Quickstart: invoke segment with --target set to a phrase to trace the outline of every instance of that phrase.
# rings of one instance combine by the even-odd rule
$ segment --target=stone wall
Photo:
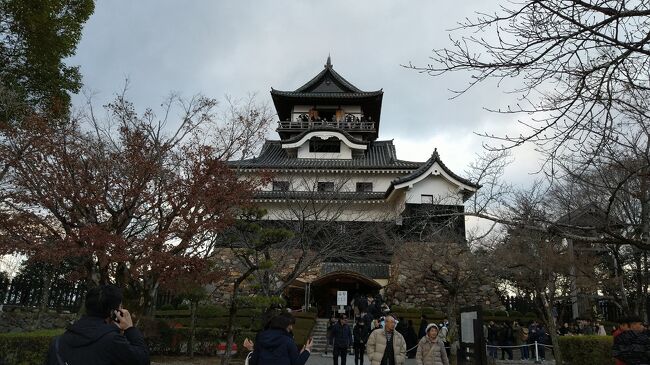
[[[402,248],[396,249],[391,266],[391,273],[388,285],[384,289],[385,296],[389,303],[405,307],[432,307],[439,312],[446,313],[449,294],[439,279],[435,279],[429,270],[435,264],[435,268],[441,276],[453,282],[454,276],[458,280],[464,280],[457,298],[459,308],[467,306],[481,305],[487,309],[504,309],[492,284],[492,280],[488,275],[471,272],[477,268],[460,261],[462,256],[470,253],[458,243],[452,254],[449,245],[432,243],[406,243]],[[451,260],[456,260],[453,264],[449,264]]]
[[[231,249],[221,249],[215,259],[215,264],[218,268],[222,269],[225,274],[222,280],[212,284],[212,300],[217,303],[226,303],[231,298],[234,283],[237,279],[246,269],[235,256]],[[275,287],[279,287],[284,284],[280,278],[288,275],[297,263],[301,255],[299,251],[293,252],[289,250],[272,252],[272,260],[277,269],[272,270],[278,273],[271,278],[272,283]],[[320,276],[320,263],[316,263],[296,278],[304,283],[313,281]],[[259,277],[260,271],[252,276],[250,281],[249,279],[240,285],[242,295],[249,295],[255,292],[254,288],[259,282]]]
[[[24,332],[39,329],[52,329],[65,328],[70,323],[77,319],[77,314],[63,313],[58,313],[50,310],[42,315],[40,326],[37,328],[33,328],[38,312],[35,310],[24,308],[16,308],[8,310],[4,307],[4,311],[0,313],[0,333],[5,333]]]

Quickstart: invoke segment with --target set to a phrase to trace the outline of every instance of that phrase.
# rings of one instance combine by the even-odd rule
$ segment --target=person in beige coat
[[[403,337],[399,332],[395,331],[396,321],[393,316],[387,315],[385,319],[384,329],[377,329],[371,332],[368,339],[366,347],[366,352],[371,365],[404,365],[406,358],[406,343]]]
[[[434,324],[429,324],[426,328],[426,335],[419,341],[416,356],[416,365],[449,365],[449,361],[445,349],[443,340],[438,337],[438,326]]]

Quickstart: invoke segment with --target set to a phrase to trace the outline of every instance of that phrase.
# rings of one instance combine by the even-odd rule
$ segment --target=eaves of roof
[[[476,189],[479,189],[481,186],[459,176],[449,169],[441,160],[437,150],[434,150],[432,156],[421,166],[410,174],[400,177],[394,180],[391,184],[392,186],[402,184],[410,181],[415,179],[424,173],[428,170],[437,162],[440,166],[447,174],[461,183]]]
[[[242,169],[250,169],[271,170],[275,169],[306,170],[402,170],[411,171],[419,168],[424,163],[418,162],[406,161],[397,159],[395,155],[395,150],[392,141],[375,141],[369,144],[367,149],[362,157],[347,159],[310,159],[290,157],[285,149],[282,148],[282,141],[272,140],[267,140],[263,147],[259,156],[255,158],[228,162],[231,166]]]
[[[335,99],[348,99],[376,97],[377,96],[383,95],[383,91],[381,90],[366,92],[353,92],[349,93],[335,92],[307,92],[285,91],[277,90],[272,88],[271,91],[272,96],[276,95],[279,96],[297,98],[312,98]]]
[[[349,134],[349,133],[342,129],[333,127],[324,126],[322,127],[314,128],[306,130],[299,134],[283,140],[280,140],[282,144],[294,143],[299,141],[307,134],[312,132],[327,131],[333,131],[338,132],[342,134],[351,142],[357,144],[362,144],[366,145],[369,144],[369,141],[365,141],[354,137]]]

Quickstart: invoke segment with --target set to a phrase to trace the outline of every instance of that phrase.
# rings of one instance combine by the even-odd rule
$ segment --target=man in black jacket
[[[88,290],[86,297],[86,314],[68,328],[64,334],[55,338],[51,343],[45,365],[150,365],[149,352],[139,330],[134,327],[130,313],[121,306],[123,296],[120,289],[112,285],[105,285]]]
[[[612,353],[613,357],[626,364],[633,365],[646,365],[650,364],[650,339],[645,331],[641,317],[629,317],[627,320],[627,329],[614,338]]]
[[[333,349],[333,364],[338,365],[338,359],[341,358],[341,365],[346,365],[348,348],[353,344],[352,333],[350,328],[347,324],[347,318],[345,315],[341,315],[338,322],[332,327],[331,333],[331,337]]]

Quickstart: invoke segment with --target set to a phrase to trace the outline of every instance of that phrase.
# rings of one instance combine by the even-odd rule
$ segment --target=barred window
[[[318,182],[317,186],[317,190],[320,192],[333,192],[334,190],[334,182]]]
[[[272,186],[272,190],[275,191],[289,191],[289,182],[287,181],[273,181]]]
[[[356,185],[356,191],[359,192],[372,192],[373,190],[373,183],[371,182],[357,182]]]

